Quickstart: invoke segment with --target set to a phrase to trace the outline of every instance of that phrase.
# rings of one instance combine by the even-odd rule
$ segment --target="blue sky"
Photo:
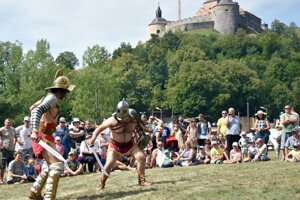
[[[9,41],[13,42],[17,40],[23,44],[24,54],[30,49],[35,49],[36,42],[40,39],[47,39],[50,44],[50,52],[55,57],[60,53],[66,51],[70,51],[74,52],[80,61],[83,54],[87,47],[97,44],[104,47],[111,53],[119,46],[121,42],[129,42],[134,46],[140,41],[144,42],[149,39],[147,31],[147,26],[154,18],[156,9],[158,4],[158,0],[56,0],[0,0],[1,5],[0,10],[0,41]],[[275,18],[287,24],[293,21],[300,27],[299,0],[237,0],[241,7],[261,18],[263,22],[270,24]],[[163,12],[163,17],[169,20],[177,20],[177,0],[160,0],[160,6]],[[194,16],[205,0],[182,0],[182,18]]]

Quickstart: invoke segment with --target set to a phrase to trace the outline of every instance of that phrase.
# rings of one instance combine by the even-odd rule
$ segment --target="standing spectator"
[[[63,158],[64,156],[65,160],[68,156],[69,151],[70,153],[71,147],[71,139],[69,133],[69,128],[67,126],[66,121],[64,117],[60,117],[59,121],[59,125],[56,128],[56,130],[54,134],[54,137],[59,136],[61,138],[61,142],[64,148]]]
[[[90,120],[86,120],[85,122],[85,126],[84,127],[86,136],[92,135],[95,129],[95,128],[92,121]]]
[[[187,128],[189,125],[189,123],[184,121],[184,118],[181,114],[178,118],[178,124],[183,136],[186,134]]]
[[[72,151],[68,153],[67,165],[69,165],[65,168],[64,172],[64,176],[75,176],[81,174],[83,170],[83,166],[80,162],[76,160],[76,154]]]
[[[64,147],[61,142],[61,138],[58,136],[55,137],[56,149],[58,152],[58,154],[59,152],[62,156],[64,152]]]
[[[227,118],[226,116],[225,123],[227,127],[226,135],[227,153],[228,154],[230,154],[230,150],[231,152],[233,142],[238,142],[240,138],[240,130],[242,129],[242,125],[239,117],[235,115],[235,109],[233,108],[229,108]]]
[[[81,142],[85,140],[85,132],[83,127],[80,127],[80,122],[79,118],[74,118],[72,122],[72,128],[71,128],[69,133],[71,138],[71,150],[77,153],[78,155],[80,148]]]
[[[175,137],[178,142],[178,145],[180,149],[182,149],[184,145],[183,142],[183,138],[181,130],[179,126],[180,125],[176,123],[176,124],[173,125],[170,136],[173,137]]]
[[[218,119],[217,124],[217,133],[218,135],[222,134],[225,137],[226,136],[227,128],[225,121],[226,120],[227,112],[228,111],[224,110],[222,112],[222,117]]]
[[[64,136],[69,133],[69,130],[66,124],[66,119],[64,117],[60,117],[59,120],[59,124],[56,128],[55,133],[53,135],[54,137],[59,136],[62,140]]]
[[[25,164],[22,160],[22,152],[18,151],[13,155],[15,155],[15,159],[10,162],[8,167],[7,182],[9,184],[19,183],[23,183],[27,181],[27,179],[25,171]]]
[[[166,126],[165,125],[162,121],[160,124],[159,122],[159,126],[162,128],[161,139],[162,140],[164,147],[166,144],[166,139],[170,136],[170,132],[171,132],[169,128]]]
[[[241,134],[242,137],[240,139],[238,143],[241,149],[242,156],[243,160],[247,157],[248,152],[248,148],[249,138],[248,140],[247,135],[245,131],[242,131]]]
[[[28,182],[35,182],[36,179],[38,174],[35,167],[35,160],[33,158],[29,158],[26,163],[25,170],[25,172],[27,179]]]
[[[17,137],[18,135],[15,149],[16,151],[20,151],[24,154],[22,155],[28,155],[31,157],[33,157],[32,141],[30,137],[30,136],[32,129],[30,126],[30,117],[26,116],[23,121],[24,125],[19,126],[15,129],[16,131]]]
[[[284,149],[286,157],[285,156],[286,161],[288,159],[289,149],[293,149],[294,144],[296,144],[300,145],[300,137],[299,133],[300,129],[299,127],[296,127],[292,129],[292,131],[293,135],[287,139],[286,143],[285,144]]]
[[[4,122],[4,126],[0,128],[0,135],[2,142],[1,153],[2,151],[2,160],[0,174],[0,184],[3,184],[4,173],[6,168],[11,161],[14,160],[14,153],[16,138],[16,134],[15,130],[12,126],[12,122],[10,118],[6,118]]]
[[[286,142],[288,138],[292,136],[292,129],[294,128],[298,121],[298,116],[295,114],[293,114],[291,109],[292,109],[291,105],[287,105],[283,108],[285,109],[285,113],[281,114],[280,117],[280,124],[282,125],[281,136],[281,143],[280,147],[282,151],[282,158],[283,160],[287,157],[286,156],[284,148]]]
[[[266,117],[266,113],[262,112],[264,111],[259,110],[255,115],[257,119],[255,120],[254,127],[253,127],[256,131],[256,135],[255,139],[260,138],[263,140],[264,144],[268,144],[270,132],[269,129],[270,129],[270,125],[268,119]]]
[[[206,121],[204,117],[206,117],[202,114],[199,114],[198,118],[199,120],[198,124],[197,122],[198,136],[198,145],[200,146],[204,146],[205,142],[206,139],[209,138],[211,131],[211,124],[207,121]]]
[[[187,128],[186,134],[187,138],[187,142],[188,140],[191,144],[193,149],[194,148],[197,147],[198,143],[198,129],[196,125],[196,120],[194,119],[192,119],[188,127]]]

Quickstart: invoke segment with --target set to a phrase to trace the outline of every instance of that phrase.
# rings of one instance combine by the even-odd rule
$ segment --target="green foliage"
[[[69,51],[65,51],[65,52],[59,54],[55,61],[58,65],[61,65],[67,68],[71,69],[75,69],[75,67],[79,65],[79,62],[77,58],[74,53]]]
[[[154,35],[145,43],[139,42],[135,48],[124,42],[114,51],[112,57],[106,49],[97,44],[87,48],[83,56],[83,68],[73,70],[78,64],[78,60],[72,52],[63,52],[54,60],[50,52],[50,45],[45,38],[36,42],[36,50],[30,50],[23,55],[21,42],[0,42],[0,101],[1,121],[9,115],[19,121],[24,115],[28,115],[28,108],[45,94],[45,88],[52,85],[55,72],[61,67],[65,69],[65,73],[77,87],[61,105],[61,115],[68,118],[77,117],[83,119],[90,118],[98,121],[114,112],[117,102],[124,97],[129,102],[130,106],[141,112],[150,112],[156,107],[161,107],[165,113],[184,114],[194,116],[203,113],[211,119],[216,121],[220,111],[229,107],[235,107],[242,115],[246,115],[246,103],[250,104],[250,115],[254,114],[260,106],[267,107],[270,118],[277,117],[285,104],[290,103],[295,107],[296,111],[300,109],[298,101],[300,97],[300,29],[293,23],[287,25],[275,19],[270,30],[257,35],[249,34],[240,28],[235,35],[220,35],[216,31],[208,30],[190,31],[183,33],[179,31],[166,33],[162,38]]]

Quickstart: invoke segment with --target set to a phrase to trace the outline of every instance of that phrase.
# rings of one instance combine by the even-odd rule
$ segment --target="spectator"
[[[226,136],[227,149],[227,153],[230,154],[230,150],[231,152],[233,142],[238,142],[240,138],[240,130],[242,129],[242,125],[239,117],[235,115],[235,111],[234,108],[229,108],[227,118],[226,116],[225,123],[227,127]]]
[[[101,132],[100,137],[98,141],[99,150],[99,154],[101,158],[101,159],[106,160],[107,152],[108,144],[108,140],[107,140],[105,132]]]
[[[209,164],[210,162],[210,156],[208,152],[207,154],[207,150],[206,152],[204,146],[199,146],[198,152],[196,158],[198,162],[198,164]]]
[[[64,147],[61,142],[61,138],[58,136],[55,137],[56,150],[62,155],[63,155],[64,151]]]
[[[57,125],[55,132],[53,135],[54,137],[59,136],[61,139],[62,140],[65,135],[69,133],[69,130],[66,124],[66,119],[64,117],[60,117],[59,120],[59,125]]]
[[[271,132],[269,139],[272,143],[273,145],[273,149],[274,149],[276,154],[276,158],[279,159],[280,153],[280,145],[281,133],[281,129],[280,120],[277,119],[275,125],[275,129],[273,126],[270,130],[270,134]]]
[[[219,146],[218,142],[217,141],[213,141],[211,142],[212,146],[212,150],[211,148],[210,155],[211,159],[210,164],[222,164],[223,160],[224,160],[224,156],[223,151]]]
[[[189,125],[186,130],[187,130],[186,132],[187,140],[192,145],[192,149],[193,148],[197,147],[198,143],[198,130],[196,124],[196,120],[194,119],[192,119],[190,124]]]
[[[249,140],[248,153],[247,158],[243,159],[243,162],[248,162],[252,160],[252,158],[253,160],[255,156],[258,152],[258,149],[255,145],[255,144],[254,140]]]
[[[181,150],[182,149],[184,145],[183,143],[183,139],[181,130],[179,126],[180,125],[176,123],[172,126],[174,127],[172,128],[170,136],[173,137],[175,137],[178,142],[178,146]]]
[[[210,140],[206,140],[205,143],[204,149],[206,154],[208,155],[209,161],[207,164],[210,163],[211,157],[210,158],[211,146],[211,141]]]
[[[164,127],[163,123],[161,123],[155,128],[156,130],[156,131],[153,138],[152,139],[153,149],[156,149],[158,146],[157,147],[158,141],[162,141],[162,134]]]
[[[23,121],[24,125],[19,126],[15,129],[16,131],[17,138],[15,150],[17,151],[21,151],[23,154],[24,155],[28,155],[31,157],[33,157],[32,141],[30,137],[30,136],[32,129],[30,126],[30,117],[26,116]]]
[[[171,158],[170,153],[170,151],[166,149],[165,151],[164,149],[164,156],[162,158],[162,163],[161,168],[167,168],[174,167],[174,165]]]
[[[293,146],[293,150],[288,154],[288,158],[286,160],[289,162],[300,162],[300,154],[299,147],[298,143],[294,143]],[[289,158],[289,156],[292,156],[292,158]]]
[[[72,122],[72,129],[71,127],[69,134],[70,132],[71,142],[71,150],[77,153],[78,155],[80,148],[81,142],[85,140],[85,132],[83,127],[80,127],[80,122],[79,118],[74,118]]]
[[[161,139],[162,140],[164,147],[166,143],[166,139],[170,136],[170,129],[166,126],[165,125],[162,121],[159,125],[162,129],[161,138]]]
[[[68,153],[70,152],[71,148],[71,139],[69,133],[69,128],[67,126],[66,121],[64,117],[60,117],[59,121],[59,125],[56,128],[56,130],[54,134],[54,137],[59,136],[61,138],[61,142],[64,148],[64,151],[63,156],[66,160],[68,157]]]
[[[241,149],[242,157],[243,161],[247,156],[248,152],[248,145],[249,141],[247,137],[247,135],[245,131],[242,131],[241,133],[242,137],[240,139],[238,143]]]
[[[18,151],[14,154],[15,158],[15,159],[10,162],[8,167],[7,182],[9,184],[20,183],[24,183],[28,180],[27,179],[25,171],[25,164],[22,160],[22,152]]]
[[[154,167],[158,166],[161,167],[162,163],[162,158],[164,154],[163,150],[163,146],[162,141],[158,141],[157,144],[157,148],[155,148],[152,152],[151,164],[150,167]]]
[[[232,146],[233,146],[233,148],[230,152],[230,160],[227,160],[225,163],[229,164],[240,163],[242,162],[242,154],[240,150],[239,151],[239,146],[237,142],[234,142]]]
[[[86,141],[90,138],[87,138],[87,139],[81,142],[80,149],[80,154],[78,158],[78,161],[82,164],[87,164],[88,166],[88,170],[90,173],[94,172],[94,164],[96,163],[96,159],[91,148],[92,148],[98,153],[99,150],[98,143],[99,142],[95,141],[93,146],[91,147],[89,147]],[[89,137],[91,137],[90,135]],[[104,161],[100,161],[102,162]],[[105,163],[101,163],[103,164]],[[85,171],[85,168],[84,169]]]
[[[270,129],[270,125],[268,119],[266,117],[266,113],[262,112],[264,111],[259,110],[255,115],[257,119],[255,120],[254,127],[252,127],[256,130],[256,134],[255,141],[258,138],[262,138],[264,144],[268,144],[270,132],[269,129]]]
[[[300,128],[298,127],[296,127],[292,129],[292,131],[293,135],[287,139],[287,140],[284,147],[285,147],[284,149],[286,157],[285,159],[288,159],[289,149],[293,149],[294,144],[298,144],[299,146],[300,142],[300,138],[299,134]]]
[[[196,155],[195,151],[192,147],[190,143],[191,142],[186,141],[184,147],[184,149],[180,154],[179,153],[177,158],[175,158],[173,162],[178,165],[181,166],[190,166],[196,162]]]
[[[263,143],[263,142],[262,138],[258,138],[256,141],[258,151],[253,160],[251,161],[269,161],[270,159],[267,155],[267,145]]]
[[[86,120],[85,122],[85,126],[84,126],[86,137],[88,135],[92,135],[95,129],[95,128],[91,120]]]
[[[288,138],[292,136],[292,131],[293,127],[297,124],[298,120],[298,116],[295,114],[293,114],[291,108],[292,108],[291,105],[287,105],[283,108],[285,109],[285,113],[281,114],[280,117],[280,124],[282,125],[281,136],[281,142],[280,147],[282,151],[282,159],[284,160],[286,157],[286,151],[284,150],[285,144]]]
[[[205,119],[203,114],[199,114],[198,118],[199,120],[198,124],[197,122],[198,136],[198,145],[200,146],[204,146],[205,142],[205,140],[209,137],[211,130],[211,124],[207,121]]]
[[[3,184],[4,173],[6,168],[13,159],[14,161],[14,153],[16,138],[16,134],[15,130],[12,126],[12,121],[10,118],[6,118],[4,122],[4,126],[0,128],[0,136],[2,143],[1,149],[2,155],[2,160],[0,172],[0,184]]]
[[[185,121],[184,120],[184,116],[180,115],[178,118],[178,124],[181,131],[182,135],[185,135],[187,130],[187,128],[189,125],[189,123]]]
[[[76,160],[76,154],[72,151],[68,153],[67,165],[69,165],[65,168],[64,172],[64,176],[76,176],[80,174],[82,174],[83,170],[83,166],[80,162]]]
[[[27,179],[28,182],[35,182],[36,179],[38,174],[35,168],[35,160],[33,158],[29,158],[26,163],[25,170],[25,172]]]
[[[222,113],[222,117],[218,119],[217,124],[217,131],[218,135],[222,134],[225,138],[226,135],[227,127],[225,123],[225,120],[227,115],[227,111],[225,110],[223,110]]]

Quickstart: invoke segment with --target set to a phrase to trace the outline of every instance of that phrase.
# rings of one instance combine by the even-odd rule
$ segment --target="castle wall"
[[[238,27],[239,21],[239,5],[235,3],[236,4],[226,4],[216,5],[213,9],[212,13],[213,17],[213,21],[215,22],[214,27],[217,31],[223,34],[231,34],[235,33]]]
[[[245,28],[250,31],[255,33],[259,33],[263,31],[261,27],[261,19],[250,13],[246,11],[242,12],[239,19],[239,26]]]
[[[154,35],[158,35],[162,34],[165,30],[165,25],[163,24],[151,24],[153,25],[149,25],[148,28],[148,32],[150,35],[150,36],[154,34]]]

